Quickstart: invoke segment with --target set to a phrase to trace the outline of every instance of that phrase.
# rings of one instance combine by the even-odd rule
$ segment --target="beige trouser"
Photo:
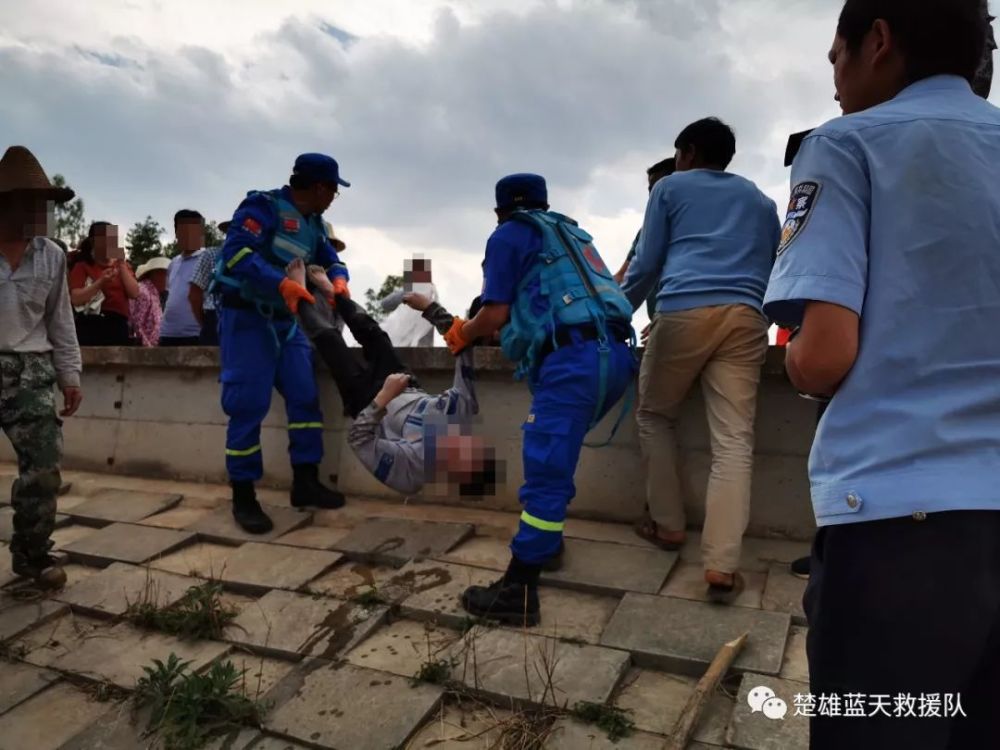
[[[742,537],[748,524],[753,460],[754,424],[758,384],[768,345],[767,323],[761,313],[748,306],[738,304],[700,308],[655,316],[641,365],[639,383],[638,430],[647,485],[647,501],[652,518],[661,530],[684,531],[686,523],[679,477],[676,426],[680,405],[700,375],[710,433],[712,458],[706,501],[706,517],[702,538],[702,558],[705,569],[731,573],[738,569]]]

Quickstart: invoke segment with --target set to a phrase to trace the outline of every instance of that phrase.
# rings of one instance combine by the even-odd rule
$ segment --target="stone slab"
[[[460,629],[466,625],[470,618],[460,605],[460,595],[470,585],[487,585],[499,577],[495,571],[434,561],[410,563],[399,571],[399,576],[388,584],[408,590],[410,594],[402,599],[400,607],[402,613],[417,620],[433,622]]]
[[[58,683],[34,696],[0,717],[0,746],[5,750],[59,750],[64,744],[100,718],[108,709],[107,704],[94,701],[85,692],[67,683]]]
[[[144,710],[135,715],[127,704],[120,704],[113,707],[98,721],[60,747],[59,750],[155,750],[155,738],[143,736],[148,725],[149,712]]]
[[[661,750],[664,746],[664,738],[642,732],[633,732],[628,736],[612,742],[604,731],[596,726],[568,718],[558,720],[552,727],[544,745],[546,750]],[[718,750],[696,743],[687,745],[688,750]]]
[[[803,597],[808,580],[798,578],[792,575],[787,565],[772,563],[768,574],[766,586],[763,593],[762,608],[769,611],[785,612],[791,615],[792,622],[798,625],[806,625],[806,618],[803,607]]]
[[[571,644],[553,639],[505,629],[489,629],[478,626],[468,631],[461,641],[454,644],[447,654],[453,659],[452,678],[488,699],[508,705],[511,700],[524,704],[573,706],[579,701],[606,703],[630,664],[629,655],[622,651],[586,645]]]
[[[501,736],[504,728],[504,722],[512,716],[511,712],[482,705],[470,700],[456,702],[443,703],[412,739],[408,745],[407,750],[496,750],[503,748]]]
[[[344,750],[363,748],[386,750],[403,746],[438,706],[444,693],[441,687],[424,684],[413,685],[405,678],[344,663],[334,663],[313,659],[304,662],[283,680],[268,696],[277,706],[265,719],[265,728],[270,732],[317,747]]]
[[[781,670],[779,676],[784,679],[809,683],[809,668],[806,650],[806,642],[808,629],[805,627],[793,625],[790,630]]]
[[[253,592],[263,592],[275,588],[294,590],[301,588],[337,563],[343,555],[335,552],[289,547],[274,544],[248,543],[238,548],[228,559],[225,569],[218,576],[226,585]]]
[[[359,597],[366,597],[373,593],[387,603],[391,602],[392,594],[387,588],[387,583],[401,573],[398,569],[388,566],[371,565],[364,563],[343,560],[332,569],[310,582],[304,589],[307,593],[315,593],[347,600]],[[410,595],[407,590],[404,595]]]
[[[56,661],[78,647],[82,642],[91,637],[95,637],[110,627],[107,621],[83,615],[66,612],[66,613],[29,631],[12,642],[12,647],[23,661],[38,667],[49,667]]]
[[[233,663],[238,671],[244,672],[243,684],[248,698],[264,701],[269,692],[295,668],[296,663],[289,660],[245,653],[235,650],[227,656],[227,660]]]
[[[116,561],[139,564],[164,555],[194,540],[195,536],[190,532],[121,523],[114,523],[66,545],[63,549],[71,558],[87,564],[105,566]]]
[[[795,694],[805,694],[809,692],[808,684],[752,673],[743,674],[727,738],[732,746],[749,750],[809,750],[809,718],[796,714],[794,699]],[[760,711],[753,711],[747,701],[750,691],[760,686],[768,687],[786,704],[787,712],[783,719],[769,719]]]
[[[247,533],[240,528],[233,519],[231,507],[226,505],[200,518],[188,528],[198,534],[201,540],[225,544],[237,544],[250,541],[257,542],[272,541],[289,532],[307,525],[311,523],[312,517],[309,512],[300,511],[288,506],[263,505],[263,508],[274,524],[272,531],[265,534],[256,535]]]
[[[350,529],[311,525],[295,530],[283,535],[276,540],[277,544],[327,550],[333,549],[337,543],[350,533]]]
[[[57,510],[61,513],[68,514],[69,510],[76,507],[89,500],[88,496],[76,494],[67,494],[57,498]]]
[[[212,510],[207,508],[189,505],[186,501],[173,508],[152,515],[139,521],[142,525],[154,526],[163,528],[186,529],[210,514]]]
[[[542,572],[541,583],[600,594],[619,595],[629,591],[654,594],[659,592],[678,558],[678,553],[617,544],[571,539],[566,539],[563,569],[556,572]]]
[[[255,603],[248,605],[227,630],[227,640],[258,653],[275,655],[296,659],[307,656],[335,659],[358,644],[379,627],[388,614],[388,606],[366,606],[324,597],[306,595],[279,590],[272,590]]]
[[[50,538],[54,545],[54,549],[61,552],[66,546],[96,532],[96,527],[73,523],[55,530]]]
[[[670,734],[697,682],[696,678],[652,670],[634,668],[625,678],[615,700],[615,706],[627,712],[639,730],[665,735]]]
[[[720,646],[746,632],[750,633],[748,644],[734,664],[734,669],[776,675],[780,670],[790,623],[789,615],[671,598],[630,593],[625,596],[605,630],[601,640],[601,645],[629,650],[638,665],[699,676],[715,656]]]
[[[59,679],[59,674],[19,662],[4,663],[0,671],[0,714],[5,713],[16,706],[47,687]]]
[[[462,635],[456,630],[408,619],[399,619],[380,628],[351,650],[346,657],[347,661],[355,665],[399,675],[405,677],[413,677],[420,669],[423,664],[441,659],[443,655]]]
[[[567,518],[564,533],[564,537],[583,539],[593,541],[608,542],[641,547],[648,549],[658,549],[654,544],[637,535],[632,524],[615,523],[587,520],[576,518]]]
[[[209,579],[218,579],[226,568],[229,558],[237,551],[237,547],[219,544],[197,542],[188,545],[172,553],[150,561],[149,566],[158,569],[185,575]]]
[[[173,652],[183,661],[190,661],[192,670],[198,671],[228,652],[230,645],[211,641],[183,641],[152,632],[139,630],[124,622],[110,629],[101,631],[82,641],[77,648],[54,661],[53,668],[67,672],[72,672],[94,681],[107,681],[126,690],[134,689],[136,680],[143,675],[143,667],[152,665],[154,659],[166,660]]]
[[[661,595],[706,602],[708,601],[708,586],[704,579],[704,569],[699,565],[681,562],[677,564],[671,572],[664,587],[660,591]],[[743,570],[740,574],[744,581],[744,589],[732,603],[732,606],[760,609],[767,577],[764,573]]]
[[[442,561],[484,568],[501,572],[506,570],[511,559],[510,544],[510,539],[504,539],[488,536],[473,536],[463,542],[447,554],[440,557]]]
[[[406,519],[374,518],[359,524],[346,536],[336,543],[335,548],[352,559],[379,564],[401,566],[411,560],[443,555],[474,533],[474,527],[470,524],[461,524],[414,521]]]
[[[4,587],[11,582],[17,580],[18,576],[13,573],[11,565],[12,561],[8,545],[0,542],[0,587]]]
[[[147,601],[162,607],[169,606],[180,600],[191,586],[199,585],[202,581],[145,567],[134,566],[121,563],[114,563],[107,568],[94,575],[70,584],[56,595],[56,599],[70,605],[76,610],[97,616],[120,616],[125,614],[130,604]]]
[[[28,601],[18,601],[4,596],[0,601],[0,642],[7,641],[18,637],[32,628],[46,623],[68,611],[68,607],[64,604],[50,600]]]
[[[64,511],[79,522],[100,525],[118,522],[133,523],[175,506],[182,501],[182,495],[115,489],[105,489],[92,496],[85,501]]]

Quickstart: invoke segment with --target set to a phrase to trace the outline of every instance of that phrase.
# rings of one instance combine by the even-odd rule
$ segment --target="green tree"
[[[218,227],[217,222],[213,220],[207,223],[205,227],[205,247],[208,248],[221,246],[224,243],[225,237]]]
[[[77,196],[73,200],[55,206],[55,237],[64,241],[72,248],[76,247],[86,234],[86,223],[84,215],[84,203],[81,197]],[[62,174],[55,174],[51,180],[56,187],[63,188],[70,187]]]
[[[380,288],[377,292],[371,288],[367,289],[365,293],[365,310],[377,321],[382,321],[385,317],[385,313],[379,304],[380,300],[395,291],[403,288],[403,277],[400,275],[388,275]]]
[[[164,247],[160,239],[165,231],[150,215],[144,221],[136,223],[129,231],[126,238],[126,244],[129,260],[135,268],[154,257],[162,255],[169,257],[176,254],[176,250],[169,252],[169,247]]]

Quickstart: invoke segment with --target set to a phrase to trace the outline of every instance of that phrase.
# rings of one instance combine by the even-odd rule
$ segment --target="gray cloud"
[[[829,75],[822,51],[831,12],[803,2],[799,18],[782,25],[775,0],[742,0],[738,14],[717,0],[666,0],[657,3],[589,0],[568,7],[545,2],[517,15],[500,11],[469,24],[447,9],[438,14],[431,42],[417,46],[392,37],[355,37],[325,19],[293,17],[252,40],[253,54],[238,58],[197,46],[158,52],[135,39],[115,40],[108,49],[55,50],[32,45],[0,45],[0,97],[10,103],[0,124],[0,143],[22,142],[34,149],[50,172],[62,171],[87,201],[89,215],[130,223],[149,213],[166,222],[178,205],[200,206],[209,216],[227,216],[247,189],[281,185],[297,152],[317,150],[335,154],[353,185],[331,211],[333,222],[380,228],[399,243],[480,250],[489,225],[493,182],[504,173],[528,169],[547,175],[554,204],[562,210],[608,216],[643,207],[642,169],[671,152],[675,134],[690,120],[713,113],[737,129],[741,151],[733,168],[778,191],[786,178],[781,162],[785,134],[833,115]]]

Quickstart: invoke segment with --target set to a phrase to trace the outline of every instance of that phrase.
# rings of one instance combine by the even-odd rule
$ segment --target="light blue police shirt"
[[[814,509],[819,525],[851,523],[951,510],[1000,509],[1000,124],[1000,110],[973,94],[968,83],[960,77],[938,76],[913,84],[888,103],[826,123],[805,139],[792,169],[792,195],[778,258],[765,299],[765,314],[780,324],[799,324],[807,299],[846,307],[860,315],[860,347],[855,365],[835,395],[819,427],[809,462]]]
[[[658,181],[651,192],[636,252],[623,281],[623,290],[636,310],[652,291],[656,291],[656,312],[663,313],[719,305],[744,304],[760,310],[779,240],[780,226],[776,205],[750,181],[738,175],[716,170],[698,169],[676,173]]]

